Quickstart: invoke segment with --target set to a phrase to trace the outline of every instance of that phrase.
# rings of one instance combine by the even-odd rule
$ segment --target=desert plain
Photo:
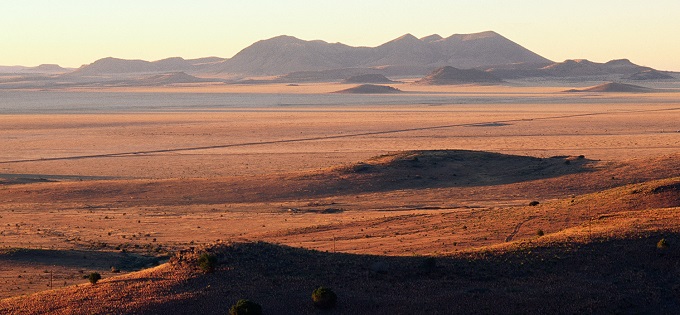
[[[308,296],[317,285],[331,286],[338,294],[338,307],[329,313],[412,314],[417,308],[424,314],[553,312],[564,313],[670,313],[680,308],[680,229],[680,94],[672,87],[652,93],[564,93],[570,85],[558,82],[551,84],[420,86],[407,83],[390,84],[404,92],[396,95],[339,95],[331,93],[354,85],[337,83],[317,84],[190,85],[136,88],[80,89],[53,91],[0,91],[4,99],[72,99],[82,107],[12,108],[0,116],[0,313],[22,314],[127,313],[131,314],[196,313],[223,314],[240,297],[258,301],[270,314],[316,314]],[[221,261],[214,274],[204,274],[190,262],[202,251],[215,252]],[[83,276],[97,270],[104,278],[93,286]],[[120,107],[102,106],[88,99],[105,100]],[[668,245],[656,246],[662,238]]]

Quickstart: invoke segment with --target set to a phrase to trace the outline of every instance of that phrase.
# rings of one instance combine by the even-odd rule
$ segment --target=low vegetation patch
[[[201,270],[206,273],[210,273],[214,272],[217,265],[217,256],[213,254],[209,253],[205,253],[201,254],[198,260],[198,264]]]
[[[320,309],[331,309],[335,307],[337,300],[337,296],[334,291],[329,288],[324,287],[320,287],[313,291],[312,295],[312,299],[314,306]]]
[[[662,239],[658,241],[657,246],[658,249],[664,250],[668,248],[669,246],[668,241],[664,238],[662,238]]]
[[[230,308],[229,313],[231,315],[262,315],[262,308],[259,304],[249,300],[245,299],[241,299],[235,304]]]
[[[93,272],[89,274],[88,277],[89,282],[94,285],[95,284],[102,278],[101,275],[97,272]]]

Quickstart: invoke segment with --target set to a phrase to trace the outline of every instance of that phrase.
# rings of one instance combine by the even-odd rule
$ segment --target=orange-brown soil
[[[675,104],[654,93],[649,105],[609,104],[598,100],[566,106],[496,105],[335,109],[258,110],[245,112],[2,116],[2,144],[15,150],[0,152],[0,241],[0,313],[32,314],[125,313],[131,314],[224,313],[240,297],[259,301],[267,314],[316,314],[308,296],[317,285],[331,286],[339,295],[339,307],[330,313],[400,314],[420,310],[424,313],[672,313],[679,308],[677,260],[680,256],[680,161]],[[195,265],[198,252],[215,252],[221,261],[214,274],[202,274]],[[96,270],[105,278],[93,286],[81,277]],[[656,248],[661,237],[669,241],[667,248]]]

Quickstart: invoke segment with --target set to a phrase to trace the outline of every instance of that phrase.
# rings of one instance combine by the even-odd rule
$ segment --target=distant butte
[[[602,92],[635,93],[641,93],[654,92],[655,89],[648,88],[636,85],[612,82],[582,89],[571,89],[564,92]]]
[[[403,91],[393,87],[380,85],[365,84],[361,85],[347,89],[338,91],[333,93],[348,94],[386,94],[399,93]]]
[[[415,84],[424,85],[445,85],[468,84],[495,84],[503,82],[501,79],[487,72],[475,69],[459,69],[447,66],[437,69],[422,79],[415,82]]]

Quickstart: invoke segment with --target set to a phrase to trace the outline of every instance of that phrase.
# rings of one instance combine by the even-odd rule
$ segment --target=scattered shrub
[[[262,315],[262,308],[259,304],[246,299],[241,299],[234,305],[230,308],[229,313],[231,315]]]
[[[329,288],[324,287],[320,287],[313,291],[312,295],[312,299],[314,306],[320,309],[330,309],[335,307],[337,300],[337,295]]]
[[[536,206],[540,204],[540,202],[538,201],[531,201],[529,204],[529,206]]]
[[[543,236],[544,236],[545,233],[544,232],[542,229],[538,229],[540,230],[537,230],[536,235],[540,237]]]
[[[93,272],[89,274],[88,277],[89,282],[94,285],[95,284],[102,278],[101,275],[97,272]]]
[[[111,272],[114,273],[120,273],[120,270],[114,266],[111,267]]]
[[[201,270],[206,273],[213,273],[217,265],[217,258],[214,254],[206,253],[202,253],[198,259],[198,263]]]
[[[665,238],[662,238],[657,244],[657,248],[660,249],[666,249],[670,246]]]

